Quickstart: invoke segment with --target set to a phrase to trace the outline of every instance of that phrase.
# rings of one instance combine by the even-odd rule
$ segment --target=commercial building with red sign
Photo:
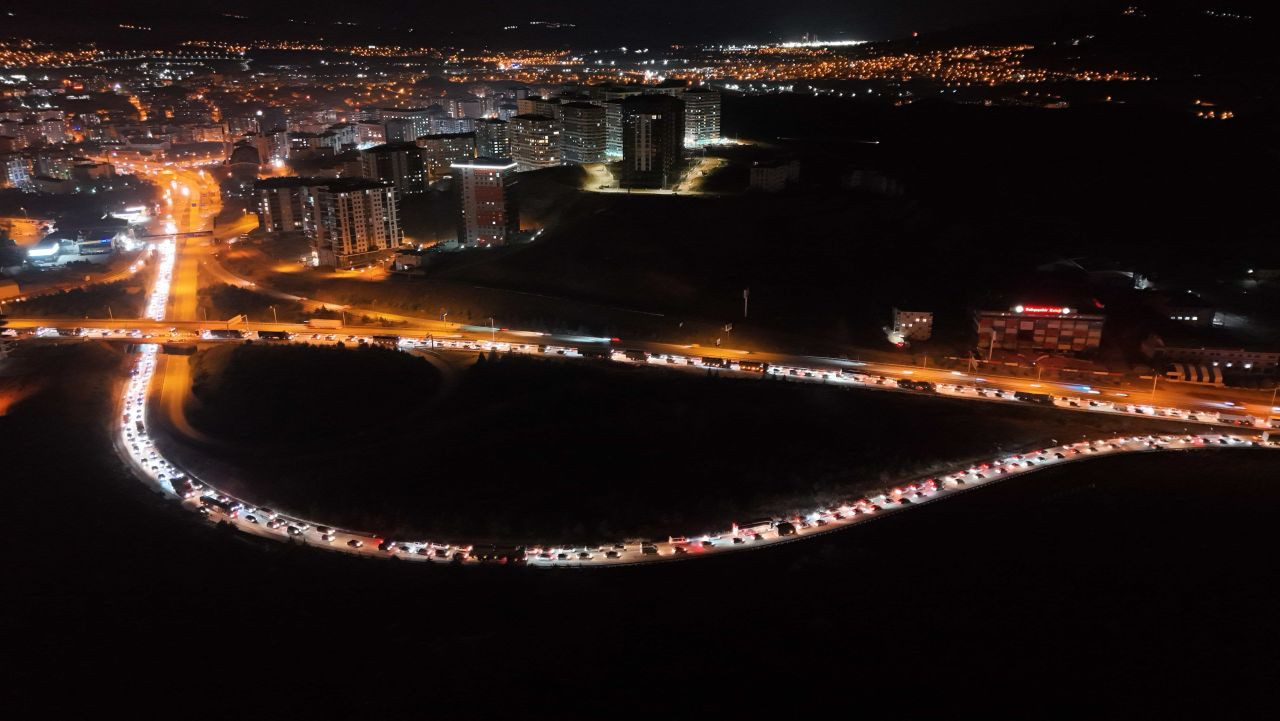
[[[1076,309],[1062,306],[1031,304],[1020,304],[1007,311],[978,311],[976,315],[979,348],[986,350],[997,349],[1009,351],[1037,351],[1075,354],[1096,351],[1100,345],[1105,316],[1079,313]]]

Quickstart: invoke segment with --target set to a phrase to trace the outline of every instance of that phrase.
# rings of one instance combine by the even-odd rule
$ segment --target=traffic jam
[[[127,386],[120,421],[120,442],[133,466],[151,483],[180,500],[182,506],[212,523],[225,523],[255,535],[356,554],[434,563],[590,567],[685,559],[791,541],[852,526],[869,518],[930,501],[975,486],[1080,458],[1144,451],[1234,447],[1277,447],[1277,443],[1228,433],[1120,437],[1079,442],[1000,458],[943,475],[906,483],[868,497],[836,503],[801,514],[731,523],[725,530],[691,536],[670,536],[662,540],[625,540],[616,543],[566,546],[469,544],[391,538],[374,533],[331,527],[237,499],[183,472],[159,453],[146,427],[147,398],[156,367],[157,343],[144,343]],[[1045,402],[1061,407],[1155,415],[1176,409],[1081,405],[1081,399],[1041,397],[962,384],[935,387],[930,383],[841,371],[772,366],[761,362],[612,350],[602,346],[576,347],[455,339],[411,339],[391,336],[313,335],[312,340],[381,345],[408,350],[418,348],[529,353],[711,369],[743,373],[769,373],[818,382],[846,383],[911,392],[932,392],[1019,402]],[[172,243],[162,244],[160,270],[146,310],[149,318],[163,320],[173,262]],[[294,333],[253,334],[258,341],[298,341]],[[249,332],[206,333],[208,338],[247,339]]]
[[[797,540],[854,526],[871,518],[932,501],[974,487],[1062,463],[1122,453],[1213,448],[1280,448],[1265,435],[1244,435],[1219,429],[1199,434],[1126,436],[1084,441],[1001,457],[942,475],[904,483],[870,496],[834,503],[803,513],[731,523],[719,531],[655,540],[634,539],[591,545],[476,544],[391,538],[381,534],[332,527],[235,498],[184,472],[159,452],[147,428],[147,401],[160,344],[142,343],[124,395],[118,426],[120,448],[141,477],[211,523],[224,523],[254,535],[366,556],[467,565],[510,564],[543,567],[598,567],[687,559]],[[402,338],[398,336],[314,334],[312,340],[382,345],[408,351],[420,348],[528,353],[718,370],[727,372],[781,375],[800,380],[1022,403],[1037,403],[1076,410],[1172,417],[1204,423],[1237,423],[1261,431],[1257,419],[1195,417],[1183,410],[1091,401],[1086,397],[1063,397],[985,388],[977,377],[966,383],[942,384],[841,370],[778,366],[756,361],[617,350],[598,344],[573,347],[454,338]],[[164,320],[174,262],[174,243],[160,243],[157,278],[147,303],[147,318]],[[206,333],[208,338],[295,342],[302,339],[293,334],[243,331]]]

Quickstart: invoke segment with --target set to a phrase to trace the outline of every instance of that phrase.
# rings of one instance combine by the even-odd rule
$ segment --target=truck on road
[[[203,332],[206,339],[243,339],[245,336],[244,331],[236,329],[210,329]]]
[[[1017,391],[1014,395],[1015,399],[1024,401],[1049,405],[1053,405],[1054,401],[1053,396],[1048,394]]]

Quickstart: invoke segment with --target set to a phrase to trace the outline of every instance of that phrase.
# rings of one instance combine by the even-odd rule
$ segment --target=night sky
[[[362,41],[376,37],[414,39],[427,43],[478,41],[501,46],[505,36],[514,40],[544,37],[547,44],[568,43],[602,48],[615,43],[702,41],[732,41],[743,42],[794,39],[808,31],[824,38],[885,39],[948,28],[974,26],[1030,15],[1046,15],[1117,3],[1094,0],[931,0],[791,0],[783,3],[776,0],[643,0],[629,3],[580,0],[488,0],[483,3],[415,3],[402,0],[367,0],[357,3],[320,0],[306,3],[269,3],[234,0],[216,3],[176,3],[147,0],[118,4],[72,0],[42,7],[34,3],[0,0],[0,9],[15,14],[4,18],[2,35],[114,40],[119,22],[152,27],[151,31],[120,31],[123,36],[139,42],[217,36],[242,39],[344,37]],[[504,25],[521,24],[533,20],[575,23],[574,29],[532,30],[528,34],[502,30]],[[335,21],[356,22],[358,26],[334,25]],[[223,13],[243,15],[246,19],[226,17]]]

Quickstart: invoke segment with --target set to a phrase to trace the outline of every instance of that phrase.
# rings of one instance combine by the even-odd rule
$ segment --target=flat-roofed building
[[[562,159],[565,164],[603,163],[606,156],[606,115],[604,106],[583,102],[571,102],[561,105],[561,137]]]
[[[508,123],[500,119],[493,118],[477,120],[475,125],[476,153],[477,157],[500,158],[511,158],[511,149],[508,131]]]
[[[621,187],[640,188],[666,188],[676,182],[683,164],[684,110],[682,101],[673,95],[647,94],[627,98],[621,101],[622,114],[623,156],[621,179]]]
[[[690,88],[680,95],[685,104],[685,146],[695,146],[718,142],[721,137],[721,97],[718,91],[708,88]]]
[[[542,115],[518,115],[511,119],[508,126],[513,160],[517,163],[520,172],[555,167],[561,164],[560,125],[554,118]]]
[[[414,142],[396,142],[383,144],[361,151],[362,175],[366,178],[391,182],[401,195],[421,193],[426,191],[426,173],[424,165],[422,149]]]
[[[465,247],[483,247],[504,245],[515,237],[520,229],[519,221],[517,164],[513,160],[482,157],[453,164],[453,169],[458,197],[458,242]]]
[[[333,264],[337,267],[350,267],[371,261],[380,253],[403,243],[403,233],[399,224],[397,191],[390,182],[355,178],[330,180],[314,188],[314,242],[321,265]]]
[[[462,133],[439,134],[423,136],[417,139],[417,145],[421,148],[425,171],[429,181],[438,180],[450,174],[450,168],[454,163],[476,158],[476,138],[474,133]]]
[[[1034,304],[1019,304],[1007,311],[978,311],[976,318],[979,348],[1011,351],[1043,351],[1055,353],[1078,354],[1096,351],[1100,347],[1105,315],[1085,314],[1072,307]]]
[[[254,185],[259,228],[270,235],[294,232],[304,233],[309,231],[310,216],[309,195],[311,189],[317,181],[313,178],[295,177],[274,177],[258,180]]]

